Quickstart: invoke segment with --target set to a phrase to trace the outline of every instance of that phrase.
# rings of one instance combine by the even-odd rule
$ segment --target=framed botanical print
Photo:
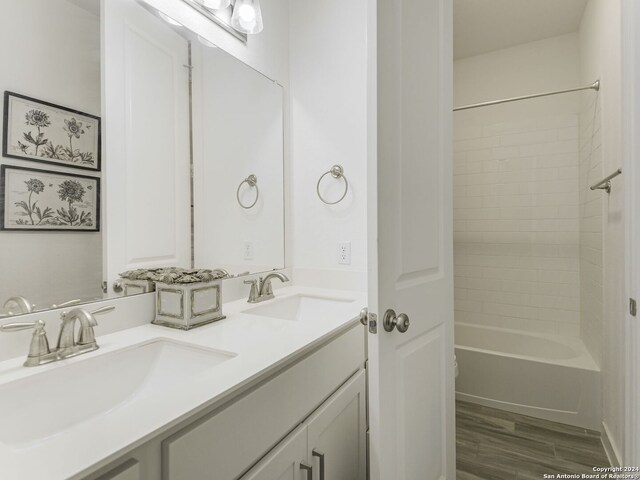
[[[4,95],[3,156],[8,157],[54,164],[83,169],[99,171],[101,167],[101,122],[100,117],[7,91]]]
[[[25,231],[79,231],[96,232],[100,230],[100,178],[6,165],[1,165],[0,172],[0,230]]]

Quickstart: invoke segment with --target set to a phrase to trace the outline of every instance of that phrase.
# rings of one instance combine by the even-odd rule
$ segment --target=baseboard
[[[608,428],[604,421],[602,424],[602,430],[601,441],[605,451],[610,463],[614,467],[619,467],[623,464],[620,459],[622,458],[616,445],[611,439],[612,437]]]

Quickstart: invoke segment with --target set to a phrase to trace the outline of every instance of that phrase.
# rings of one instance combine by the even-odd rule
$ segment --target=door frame
[[[621,38],[622,50],[622,91],[623,165],[625,192],[625,208],[626,240],[625,253],[627,270],[625,274],[626,293],[625,298],[633,298],[640,302],[640,192],[636,189],[640,182],[640,166],[637,161],[640,154],[640,143],[635,139],[640,138],[640,91],[636,85],[640,74],[640,4],[635,0],[621,0],[622,32]],[[625,444],[622,461],[627,465],[640,465],[640,349],[640,316],[634,318],[626,308],[625,323],[626,342],[625,403]]]

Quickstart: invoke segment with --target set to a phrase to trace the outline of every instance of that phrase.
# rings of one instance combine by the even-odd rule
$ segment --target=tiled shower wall
[[[573,114],[553,116],[508,123],[456,127],[454,147],[454,220],[455,288],[455,309],[456,321],[562,335],[580,336],[580,267],[579,117]]]
[[[599,181],[605,176],[603,171],[601,146],[600,97],[591,93],[585,96],[580,118],[580,162],[579,173],[580,195],[580,265],[581,313],[581,336],[596,362],[600,365],[602,359],[603,309],[603,201],[607,194],[601,191],[590,191],[589,186]]]

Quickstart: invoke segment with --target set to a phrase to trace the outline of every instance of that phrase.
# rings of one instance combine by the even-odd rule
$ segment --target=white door
[[[300,427],[289,436],[271,452],[257,465],[249,472],[242,477],[241,480],[312,480],[312,466],[303,460],[306,458],[307,440],[307,427]]]
[[[377,4],[377,19],[369,28],[376,29],[377,47],[371,47],[371,62],[377,62],[377,67],[372,66],[370,105],[378,105],[371,115],[368,185],[369,195],[369,310],[378,314],[377,334],[369,334],[371,480],[421,480],[455,478],[454,393],[452,215],[452,2],[445,0],[379,0]],[[389,309],[395,310],[398,324],[404,333],[396,327],[389,333],[383,327],[385,312]]]
[[[307,458],[313,461],[314,480],[366,480],[366,398],[365,373],[361,372],[344,386],[315,413],[311,417],[308,421],[308,435]]]
[[[190,178],[188,42],[165,23],[142,7],[136,0],[110,0],[103,2],[103,45],[105,141],[105,198],[105,276],[110,286],[122,270],[163,266],[191,266],[190,223]]]

